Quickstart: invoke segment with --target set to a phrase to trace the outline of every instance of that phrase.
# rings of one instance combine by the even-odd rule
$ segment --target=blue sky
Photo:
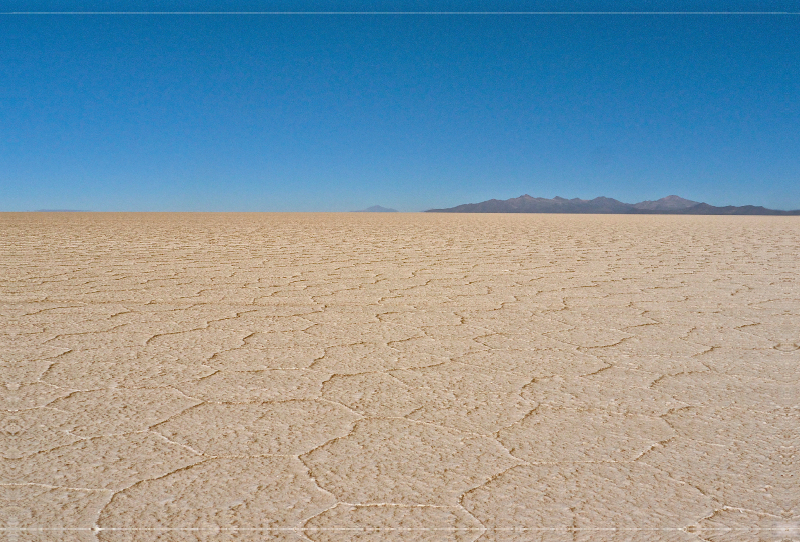
[[[411,211],[522,195],[592,198],[602,195],[633,202],[674,194],[714,204],[756,204],[778,209],[800,208],[800,15],[38,15],[0,14],[0,210],[75,209],[106,211],[348,211],[376,204]],[[672,10],[800,11],[800,1],[746,2],[306,2],[294,1],[74,2],[6,0],[0,11],[125,10],[417,11],[484,10],[543,11]]]

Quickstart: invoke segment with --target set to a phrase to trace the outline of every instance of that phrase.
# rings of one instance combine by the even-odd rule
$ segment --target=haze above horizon
[[[628,202],[655,200],[670,194],[715,205],[756,205],[785,210],[800,208],[800,20],[796,1],[738,1],[735,11],[763,14],[642,14],[686,11],[680,2],[373,1],[307,2],[280,0],[269,3],[270,14],[198,14],[213,11],[262,12],[266,4],[255,0],[209,1],[8,1],[0,9],[0,211],[43,209],[89,209],[97,211],[348,211],[378,204],[407,212],[520,196],[609,197]],[[693,12],[729,11],[731,2],[693,2]],[[484,12],[584,12],[580,14],[466,14]],[[289,11],[325,11],[339,14],[276,14]],[[69,10],[107,14],[52,14]],[[158,13],[113,15],[111,11]],[[387,10],[396,14],[352,13]]]

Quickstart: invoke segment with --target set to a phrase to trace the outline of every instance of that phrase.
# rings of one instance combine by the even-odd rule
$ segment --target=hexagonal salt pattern
[[[0,533],[11,541],[427,541],[783,541],[800,539],[800,285],[800,222],[792,217],[363,214],[76,214],[0,214]]]

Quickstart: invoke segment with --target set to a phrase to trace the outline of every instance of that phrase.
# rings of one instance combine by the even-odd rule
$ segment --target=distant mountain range
[[[693,201],[672,195],[653,201],[645,201],[634,204],[624,203],[612,198],[602,197],[586,200],[577,198],[569,199],[557,197],[551,199],[535,197],[526,194],[519,197],[506,200],[493,199],[479,203],[465,204],[450,208],[429,210],[425,212],[472,213],[566,213],[589,214],[667,214],[702,215],[800,215],[800,210],[784,211],[768,209],[761,206],[731,206],[717,207],[705,203]]]
[[[353,212],[399,212],[396,210],[391,208],[387,208],[377,205],[365,209]]]

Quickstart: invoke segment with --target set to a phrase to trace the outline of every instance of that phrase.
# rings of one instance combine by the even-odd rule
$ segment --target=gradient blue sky
[[[69,209],[137,211],[347,211],[378,204],[410,211],[523,195],[591,198],[604,194],[630,203],[672,194],[715,204],[753,204],[782,209],[800,208],[800,15],[36,15],[4,14],[0,16],[0,210]],[[544,1],[378,2],[201,1],[77,2],[4,0],[0,11],[139,10],[481,10],[669,10],[800,11],[800,1],[744,2],[560,2]]]

